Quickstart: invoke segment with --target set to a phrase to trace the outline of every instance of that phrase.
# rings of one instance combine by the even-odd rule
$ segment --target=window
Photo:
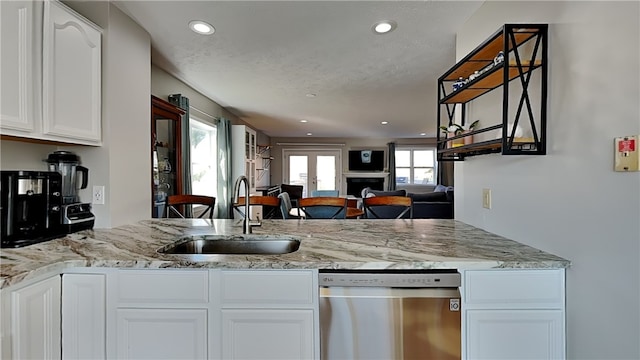
[[[190,143],[192,190],[192,194],[205,195],[216,197],[217,191],[217,158],[216,127],[190,117]]]
[[[396,150],[395,154],[396,168],[396,185],[435,185],[436,163],[436,148],[401,148]]]

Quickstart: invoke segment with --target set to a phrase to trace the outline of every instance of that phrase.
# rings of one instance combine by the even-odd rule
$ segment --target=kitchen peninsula
[[[441,219],[418,220],[267,220],[253,230],[255,234],[285,234],[301,240],[300,248],[292,253],[280,255],[209,255],[204,262],[177,255],[161,254],[156,251],[186,235],[211,234],[242,234],[242,224],[233,220],[199,220],[157,219],[114,228],[84,231],[59,239],[18,249],[3,249],[0,267],[3,313],[10,310],[14,315],[11,321],[17,321],[24,310],[11,303],[20,299],[14,294],[49,280],[63,284],[49,297],[61,296],[62,316],[62,353],[69,357],[91,354],[103,358],[124,358],[134,355],[131,351],[145,351],[145,328],[134,328],[143,318],[154,324],[155,316],[171,316],[192,322],[194,331],[176,330],[184,338],[196,334],[183,350],[191,358],[232,358],[251,341],[251,330],[241,336],[225,326],[245,321],[262,322],[277,310],[277,316],[298,316],[300,327],[292,330],[273,322],[269,337],[279,336],[281,330],[293,336],[306,337],[307,341],[289,341],[301,346],[297,358],[319,358],[317,311],[317,271],[324,269],[408,270],[413,269],[457,269],[462,275],[462,357],[467,358],[496,354],[494,350],[535,351],[534,356],[546,351],[545,357],[564,358],[564,269],[570,265],[569,261],[455,220]],[[75,325],[65,326],[65,318],[73,316],[75,320],[90,318],[100,323],[91,341],[81,338],[91,332]],[[262,298],[263,304],[242,296],[258,296],[276,287],[280,293]],[[3,344],[10,341],[12,325],[3,319]],[[12,333],[13,358],[20,358],[20,341]],[[525,336],[530,345],[505,340],[505,336]],[[275,305],[271,296],[279,297]],[[535,342],[528,335],[538,336]],[[274,345],[274,352],[283,350]]]

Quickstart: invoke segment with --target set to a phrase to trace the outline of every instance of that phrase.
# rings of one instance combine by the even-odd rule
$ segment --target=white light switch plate
[[[482,198],[482,202],[483,208],[490,209],[491,209],[491,190],[489,189],[483,189]]]

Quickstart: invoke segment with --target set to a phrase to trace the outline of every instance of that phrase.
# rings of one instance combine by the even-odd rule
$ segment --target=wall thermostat
[[[614,167],[615,171],[624,172],[639,171],[640,165],[640,159],[638,146],[638,142],[640,138],[640,135],[631,135],[633,136],[616,137],[614,145],[615,159],[615,163]]]

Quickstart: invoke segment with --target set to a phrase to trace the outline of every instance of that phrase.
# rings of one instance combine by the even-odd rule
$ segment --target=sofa
[[[454,215],[453,207],[454,205],[454,188],[441,185],[437,185],[433,192],[417,193],[408,193],[404,190],[386,191],[373,190],[366,188],[362,190],[362,197],[375,196],[408,196],[412,198],[413,206],[413,219],[453,219]]]

